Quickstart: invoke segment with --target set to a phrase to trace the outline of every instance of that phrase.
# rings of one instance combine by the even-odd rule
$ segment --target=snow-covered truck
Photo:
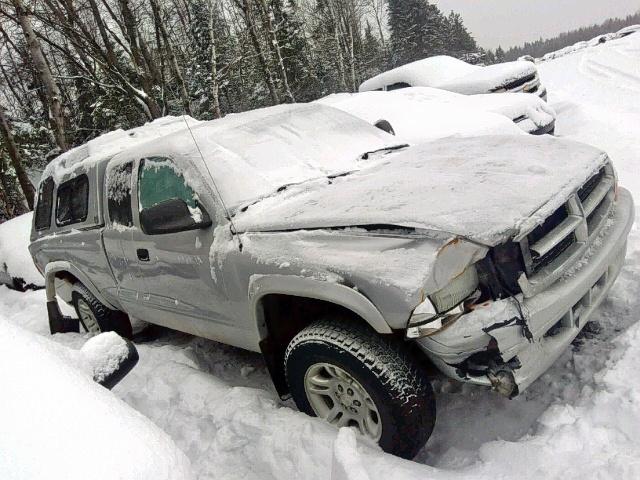
[[[430,57],[403,65],[382,73],[367,80],[360,85],[359,92],[379,90],[390,91],[410,87],[431,87],[467,95],[498,93],[524,93],[536,95],[543,100],[547,100],[547,90],[541,82],[535,63],[525,61],[515,61],[485,66],[473,65],[452,57],[443,55]]]
[[[124,315],[262,353],[279,395],[292,395],[299,409],[338,426],[352,426],[396,456],[412,457],[424,446],[434,427],[436,406],[430,375],[438,371],[456,380],[487,386],[510,398],[519,394],[541,375],[576,337],[606,295],[621,269],[634,213],[631,195],[619,186],[609,156],[594,147],[547,136],[516,135],[449,138],[411,146],[360,119],[319,103],[271,107],[203,123],[186,118],[166,118],[129,132],[115,131],[61,155],[47,167],[40,185],[29,251],[44,277],[52,332],[65,326],[55,296],[73,304],[87,329],[122,331]]]

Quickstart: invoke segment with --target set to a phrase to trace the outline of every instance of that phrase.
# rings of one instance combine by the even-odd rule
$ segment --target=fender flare
[[[250,278],[248,294],[253,314],[262,338],[266,337],[261,301],[268,294],[278,294],[317,299],[339,305],[357,314],[377,332],[381,334],[389,334],[393,332],[376,306],[367,298],[359,292],[345,285],[306,277],[287,275],[254,275]]]
[[[117,310],[119,309],[106,299],[89,279],[89,278],[77,268],[67,261],[55,261],[47,264],[44,273],[47,302],[56,301],[55,274],[59,272],[67,272],[73,275],[104,305],[113,310]]]

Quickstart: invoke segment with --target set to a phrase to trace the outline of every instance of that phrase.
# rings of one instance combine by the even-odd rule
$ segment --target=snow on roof
[[[141,158],[163,152],[171,155],[184,166],[195,165],[203,173],[201,153],[206,163],[205,178],[210,171],[219,191],[227,206],[232,209],[271,194],[284,185],[303,182],[315,178],[339,174],[358,168],[359,158],[363,153],[399,144],[397,139],[360,119],[333,108],[317,104],[287,104],[228,116],[222,119],[202,123],[190,131],[182,131],[139,146],[126,153]],[[193,176],[188,181],[196,181]]]
[[[524,135],[520,136],[491,136],[467,138],[449,138],[409,148],[386,159],[375,161],[369,167],[332,181],[313,181],[287,190],[262,201],[237,216],[234,222],[239,232],[375,225],[395,225],[449,233],[462,236],[490,246],[506,240],[518,232],[542,222],[554,211],[600,167],[607,157],[597,148],[563,139]]]
[[[465,103],[466,96],[434,89],[426,90],[437,92],[442,92],[446,95],[438,98],[438,94],[422,96],[412,88],[408,88],[389,92],[373,91],[354,94],[343,93],[330,95],[316,102],[329,105],[361,118],[372,124],[382,119],[389,121],[399,139],[412,143],[421,143],[451,136],[466,136],[508,134],[522,134],[521,130],[513,123],[511,118],[474,108]],[[453,101],[447,101],[446,93],[457,98]]]
[[[514,80],[528,76],[537,72],[535,64],[525,61],[508,62],[484,67],[472,65],[452,57],[444,56],[435,56],[404,65],[378,75],[362,83],[359,89],[360,92],[376,90],[398,83],[406,83],[412,86],[427,86],[445,89],[465,94],[489,93],[492,89],[501,87]]]
[[[162,117],[139,127],[128,130],[118,129],[104,134],[62,154],[48,164],[42,175],[43,180],[53,174],[56,184],[60,182],[64,176],[83,165],[87,166],[108,159],[121,152],[132,147],[170,134],[186,128],[186,121],[191,127],[202,123],[186,115],[177,117],[173,116]]]
[[[412,62],[382,73],[364,82],[360,85],[359,92],[381,89],[389,85],[400,83],[407,83],[413,86],[434,86],[452,79],[466,75],[481,69],[481,67],[475,66],[449,56],[435,56]]]

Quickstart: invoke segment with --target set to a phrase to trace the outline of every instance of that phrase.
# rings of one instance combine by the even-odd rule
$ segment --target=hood
[[[394,155],[389,155],[361,169],[340,177],[317,179],[293,186],[260,201],[237,214],[233,222],[238,232],[275,231],[375,225],[392,225],[457,235],[487,246],[494,246],[541,223],[606,162],[606,154],[596,148],[575,142],[552,137],[516,136],[487,136],[472,138],[450,138],[412,147]]]
[[[515,81],[537,74],[537,69],[534,63],[523,61],[516,61],[492,65],[478,69],[465,75],[434,85],[435,87],[467,95],[488,93],[504,87]]]

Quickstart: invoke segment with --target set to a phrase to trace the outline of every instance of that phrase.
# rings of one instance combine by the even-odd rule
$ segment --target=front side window
[[[160,157],[155,157],[142,160],[139,172],[139,202],[141,211],[172,199],[181,199],[192,209],[197,208],[196,201],[197,197],[194,191],[186,182],[184,178],[172,161],[168,159]]]
[[[89,188],[89,183],[87,175],[83,174],[82,175],[63,183],[58,187],[56,210],[56,221],[58,226],[63,226],[83,222],[86,220],[88,212]]]
[[[107,179],[107,193],[109,218],[113,224],[131,227],[133,224],[133,220],[131,204],[131,194],[132,178],[133,162],[129,162],[121,165],[118,165],[108,172]]]
[[[144,233],[151,235],[171,233],[206,228],[212,225],[212,221],[204,208],[199,203],[196,193],[186,182],[183,176],[171,160],[159,157],[154,157],[141,160],[138,178],[138,196],[141,227]]]
[[[51,225],[51,218],[53,203],[53,197],[54,183],[53,179],[50,177],[40,184],[38,196],[38,201],[35,214],[35,226],[36,230],[48,229]]]

